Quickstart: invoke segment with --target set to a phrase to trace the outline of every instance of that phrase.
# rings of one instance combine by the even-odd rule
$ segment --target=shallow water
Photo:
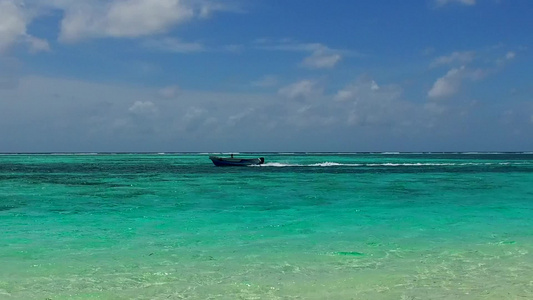
[[[533,154],[328,154],[284,154],[264,153],[247,156],[265,156],[267,164],[259,167],[216,168],[208,159],[209,154],[193,154],[1,155],[0,163],[0,299],[355,299],[525,299],[533,297]]]

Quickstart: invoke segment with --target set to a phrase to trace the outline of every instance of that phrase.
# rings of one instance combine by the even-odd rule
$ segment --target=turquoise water
[[[533,154],[281,154],[263,153],[267,163],[259,167],[215,168],[205,154],[0,155],[0,299],[377,299],[533,299]]]

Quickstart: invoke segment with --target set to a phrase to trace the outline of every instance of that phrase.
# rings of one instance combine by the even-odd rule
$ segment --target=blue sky
[[[533,68],[531,50],[533,35],[533,2],[526,0],[415,0],[411,1],[291,0],[0,0],[0,152],[197,151],[201,152],[292,151],[533,151]]]

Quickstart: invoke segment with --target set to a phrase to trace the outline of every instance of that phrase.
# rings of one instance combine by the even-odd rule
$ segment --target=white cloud
[[[73,3],[69,2],[69,7],[64,7],[65,11],[65,15],[62,21],[60,39],[66,41],[74,41],[85,38],[104,37],[108,36],[113,37],[136,37],[167,32],[172,26],[192,19],[194,15],[193,9],[183,1],[175,0],[115,0],[109,2],[104,5],[97,1],[93,2],[81,1]]]
[[[318,50],[315,50],[311,55],[304,59],[302,65],[306,67],[314,69],[327,68],[332,68],[340,61],[342,57],[340,54],[329,51],[326,49],[322,49]]]
[[[465,80],[476,81],[480,80],[486,77],[491,71],[480,69],[469,69],[463,66],[459,68],[454,68],[449,71],[442,77],[436,80],[432,87],[428,93],[428,97],[433,98],[441,98],[448,97],[458,92],[462,84]]]
[[[447,74],[437,80],[433,85],[427,95],[431,98],[440,98],[450,96],[456,93],[458,90],[464,77],[465,72],[465,68],[464,66],[460,68],[454,68],[450,70]]]
[[[14,1],[2,0],[0,3],[0,51],[4,50],[10,46],[21,36],[26,35],[26,20],[20,8],[16,5]]]
[[[311,97],[316,96],[322,93],[322,88],[318,86],[318,82],[311,80],[302,80],[300,81],[279,89],[278,93],[283,96],[291,99],[302,98],[307,98]]]
[[[413,105],[401,100],[402,91],[401,87],[394,85],[389,85],[379,86],[375,81],[370,78],[363,76],[336,93],[335,100],[341,100],[336,102],[345,117],[346,124],[353,126],[375,126],[379,127],[383,126],[399,128],[412,125],[413,120],[412,115],[416,115],[420,109],[416,109]]]
[[[221,11],[226,11],[233,12],[242,13],[244,12],[240,6],[233,2],[229,1],[221,1],[215,2],[217,1],[201,0],[196,0],[196,8],[199,12],[198,13],[201,18],[207,18],[211,16],[214,12]]]
[[[207,52],[216,52],[239,53],[245,49],[243,45],[234,44],[212,47],[207,46],[200,42],[185,42],[179,39],[170,37],[164,37],[158,39],[154,38],[152,39],[148,39],[142,42],[143,46],[149,49],[166,52],[181,53],[188,54],[192,53]]]
[[[300,63],[304,67],[313,69],[332,68],[343,58],[342,53],[347,52],[329,48],[329,47],[319,43],[300,43],[290,39],[286,39],[279,41],[273,41],[266,39],[260,39],[256,41],[256,47],[263,50],[282,51],[305,52],[310,54]]]
[[[254,119],[253,113],[254,115],[255,109],[253,108],[249,108],[245,110],[233,115],[229,116],[228,121],[228,125],[232,127],[237,126],[243,122],[247,124],[251,123],[250,122],[246,122],[248,118],[252,123]]]
[[[23,2],[15,0],[0,0],[0,53],[4,52],[15,44],[20,43],[27,44],[32,52],[45,51],[50,49],[47,41],[32,36],[27,33],[27,26],[31,21],[31,17],[29,13],[24,10]]]
[[[443,6],[448,4],[455,3],[470,6],[472,6],[476,4],[476,0],[435,0],[436,5],[439,6]]]
[[[430,67],[436,67],[444,65],[447,65],[455,63],[463,64],[471,62],[474,58],[475,53],[473,51],[469,51],[459,52],[456,51],[446,56],[441,56],[435,59],[431,62]]]
[[[508,51],[506,54],[499,58],[495,60],[495,62],[498,66],[502,67],[504,66],[511,61],[515,59],[517,55],[516,52],[512,51]]]
[[[393,88],[390,86],[385,89],[380,88],[378,84],[375,81],[363,76],[353,83],[347,86],[343,89],[338,91],[335,96],[335,99],[340,101],[355,100],[377,98],[375,97],[384,98],[395,98],[401,94],[401,89],[397,88]]]
[[[291,39],[274,40],[266,39],[259,39],[255,41],[256,48],[264,50],[283,51],[306,52],[313,52],[324,48],[323,44],[315,43],[300,43]]]
[[[64,15],[61,25],[60,40],[68,42],[73,42],[89,38],[114,37],[132,37],[147,36],[169,32],[175,26],[190,21],[195,18],[205,18],[217,11],[239,11],[238,7],[231,2],[221,3],[205,0],[114,0],[104,1],[100,0],[86,1],[55,0],[57,1],[42,1],[44,5],[63,11]]]
[[[27,35],[26,36],[24,40],[28,43],[28,44],[30,48],[30,52],[34,53],[42,51],[50,51],[50,47],[48,41],[31,36]]]
[[[187,120],[193,120],[203,116],[207,115],[208,111],[205,109],[200,108],[196,107],[190,107],[187,111],[184,117]]]
[[[174,85],[170,86],[168,86],[161,89],[158,92],[159,95],[164,98],[173,98],[177,96],[179,92],[180,88],[178,86]]]
[[[151,115],[157,113],[158,110],[156,106],[153,102],[149,101],[135,101],[133,105],[129,107],[128,111],[137,115]]]
[[[353,92],[350,90],[339,90],[335,96],[336,100],[344,100],[349,99],[353,96]]]
[[[154,39],[143,42],[145,47],[146,47],[164,51],[180,53],[187,53],[200,52],[205,51],[205,47],[199,43],[191,43],[183,42],[177,39],[173,38],[165,38],[156,40]]]

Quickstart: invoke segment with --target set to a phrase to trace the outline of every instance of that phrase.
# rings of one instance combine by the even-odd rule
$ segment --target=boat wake
[[[518,162],[478,163],[348,163],[326,162],[307,164],[286,163],[272,162],[270,163],[265,163],[261,165],[257,165],[253,167],[430,167],[451,166],[449,167],[458,166],[525,166],[533,166],[533,163],[523,162]]]

